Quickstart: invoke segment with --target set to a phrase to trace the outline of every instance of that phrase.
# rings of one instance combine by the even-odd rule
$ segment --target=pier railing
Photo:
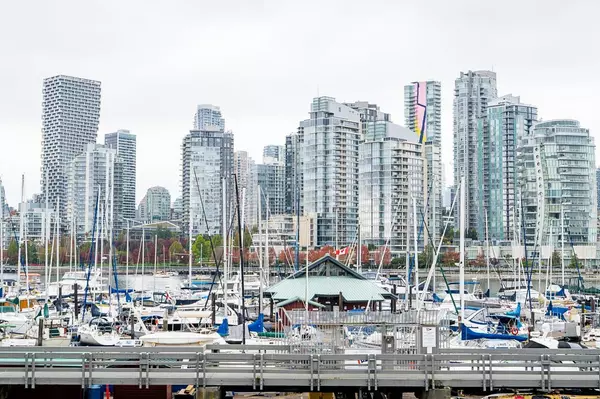
[[[137,385],[141,388],[153,385],[194,385],[198,387],[217,386],[230,387],[240,390],[277,390],[332,391],[338,388],[351,387],[372,390],[395,388],[428,389],[439,386],[478,388],[484,391],[507,388],[532,388],[542,390],[565,388],[600,388],[600,350],[550,350],[530,349],[508,350],[446,350],[431,354],[312,354],[272,353],[273,349],[281,352],[281,346],[260,345],[256,346],[211,346],[204,352],[194,348],[8,348],[0,350],[0,385],[20,384],[30,388],[40,385],[77,385],[87,387],[93,384]]]

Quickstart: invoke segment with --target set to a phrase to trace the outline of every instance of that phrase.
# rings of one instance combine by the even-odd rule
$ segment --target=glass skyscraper
[[[518,150],[518,170],[525,230],[525,238],[528,245],[534,245],[536,233],[545,239],[549,236],[549,226],[552,225],[552,243],[560,242],[561,227],[560,223],[561,207],[564,211],[566,245],[575,244],[595,244],[597,239],[597,190],[595,152],[595,145],[588,129],[581,127],[577,120],[551,120],[534,124],[532,135],[525,136]],[[543,230],[539,231],[541,225]]]

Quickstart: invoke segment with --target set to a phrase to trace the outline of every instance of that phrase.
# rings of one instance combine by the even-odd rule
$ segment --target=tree
[[[480,253],[475,260],[472,260],[467,263],[471,266],[481,267],[486,265],[487,264],[486,257],[482,254],[484,253]]]
[[[156,230],[156,233],[155,233],[159,239],[167,239],[172,237],[172,232],[168,229],[164,227],[159,226]]]
[[[181,254],[184,252],[182,244],[178,241],[173,241],[169,248],[170,259],[172,260],[177,259],[175,260],[181,261],[181,256],[175,254]]]
[[[374,253],[374,260],[377,266],[378,265],[382,263],[385,267],[391,263],[391,254],[390,249],[391,248],[382,246],[377,249]]]
[[[419,254],[418,262],[419,264],[419,268],[424,268],[429,264],[433,263],[433,258],[434,254],[432,245],[427,245],[424,249],[424,251]]]
[[[399,269],[405,267],[406,263],[406,258],[403,256],[400,256],[392,258],[391,262],[391,266],[394,268],[398,268]]]
[[[560,265],[562,260],[560,254],[555,249],[552,254],[552,262],[553,266],[557,266]]]
[[[472,239],[473,240],[477,240],[478,238],[477,231],[473,228],[472,228],[467,231],[466,238]]]
[[[445,266],[455,266],[460,260],[460,254],[457,252],[453,251],[449,251],[442,254],[441,261],[442,259],[442,264]]]
[[[571,268],[581,268],[582,265],[581,264],[576,254],[574,252],[573,255],[571,258],[571,260],[569,266]]]
[[[448,227],[444,236],[443,243],[447,245],[449,245],[453,243],[455,235],[459,233],[456,230],[456,233],[453,227]],[[443,228],[442,231],[443,233]]]
[[[244,247],[245,248],[250,248],[252,244],[252,235],[248,229],[244,229],[243,241]],[[239,238],[238,229],[235,229],[235,230],[233,238],[233,246],[239,248]]]
[[[18,252],[18,246],[15,240],[13,238],[10,243],[7,250],[8,262],[11,264],[15,265],[17,264]]]

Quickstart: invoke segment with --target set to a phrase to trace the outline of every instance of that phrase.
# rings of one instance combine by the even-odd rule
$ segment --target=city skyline
[[[459,5],[436,2],[432,5],[388,4],[387,12],[380,15],[382,21],[364,26],[363,10],[359,3],[330,1],[315,18],[311,3],[289,5],[251,2],[203,7],[210,24],[189,24],[200,5],[183,5],[166,9],[146,2],[142,10],[134,4],[123,5],[109,2],[97,7],[93,20],[77,17],[83,10],[66,6],[51,22],[55,29],[48,29],[47,14],[54,13],[53,6],[41,3],[33,10],[26,10],[30,17],[25,23],[8,20],[0,28],[7,45],[5,55],[9,61],[0,75],[1,134],[11,145],[0,145],[0,172],[9,203],[14,206],[19,201],[21,173],[26,175],[26,197],[41,192],[39,156],[41,152],[41,83],[44,78],[62,74],[102,81],[102,99],[98,137],[125,127],[138,136],[139,159],[136,203],[150,186],[165,186],[174,197],[178,197],[179,145],[190,128],[190,116],[199,104],[208,103],[218,105],[227,117],[228,126],[236,135],[236,150],[246,150],[253,159],[260,160],[265,144],[285,144],[285,136],[296,129],[297,121],[305,117],[305,104],[318,94],[351,101],[372,100],[391,114],[393,122],[402,123],[403,87],[413,81],[437,80],[442,84],[442,156],[446,171],[446,183],[452,182],[452,90],[454,80],[460,71],[490,69],[498,74],[498,93],[519,93],[523,102],[536,105],[542,119],[569,118],[579,120],[596,138],[600,131],[600,118],[594,111],[599,61],[589,52],[582,52],[577,60],[553,56],[557,47],[571,47],[578,37],[593,35],[597,28],[588,19],[595,13],[580,4],[564,6],[560,15],[545,12],[532,5],[518,3],[520,12],[515,16],[510,5],[494,11],[499,18],[488,18],[491,5],[471,3],[466,14]],[[318,32],[314,25],[321,22],[342,52],[360,48],[363,54],[356,62],[342,69],[336,67],[337,57],[331,53],[298,58],[293,66],[283,60],[308,53]],[[418,25],[419,15],[428,14],[432,27],[420,39],[419,45],[430,49],[415,63],[405,63],[400,56],[414,49],[415,42],[393,39],[408,36]],[[503,17],[510,14],[516,25],[503,33],[503,41],[491,40],[485,29],[470,42],[459,39],[470,30],[485,27],[490,31],[501,30]],[[205,57],[189,54],[197,39],[217,30],[226,32],[216,42],[205,44],[214,61],[206,64]],[[135,11],[147,20],[168,24],[164,36],[127,17]],[[366,37],[344,40],[358,22],[381,39],[374,43]],[[527,32],[535,31],[536,52],[532,57],[530,44],[512,41]],[[578,23],[559,33],[549,27],[569,19],[577,14]],[[346,23],[332,28],[326,21],[339,12]],[[23,4],[10,4],[6,14],[26,12]],[[402,14],[407,23],[400,26],[391,22]],[[278,56],[264,59],[271,48],[278,48]],[[38,43],[39,29],[45,29],[46,41]],[[297,23],[310,14],[311,26]],[[368,61],[376,55],[382,55],[380,64]],[[28,31],[25,35],[14,38],[13,31]],[[236,29],[220,29],[231,21]],[[443,20],[452,20],[453,29],[448,29]],[[81,30],[79,35],[72,35],[73,29]],[[72,24],[56,23],[68,19]]]

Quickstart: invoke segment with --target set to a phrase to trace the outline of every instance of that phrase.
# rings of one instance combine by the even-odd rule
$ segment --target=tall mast
[[[49,173],[45,172],[45,194],[44,227],[45,263],[45,272],[46,292],[48,297],[48,290],[50,279],[51,281],[48,259],[48,242],[50,238],[50,226],[51,222],[49,210],[48,185],[48,174]]]
[[[465,315],[464,308],[464,299],[465,277],[464,273],[465,259],[465,232],[466,224],[465,222],[466,216],[465,214],[466,210],[465,180],[464,176],[461,178],[460,189],[460,223],[459,227],[460,231],[459,238],[460,236],[460,252],[459,275],[460,304],[460,323],[463,323]]]
[[[156,283],[157,263],[157,236],[155,233],[154,248],[154,270],[153,287],[153,291],[156,291]]]
[[[561,286],[564,287],[565,283],[565,272],[564,253],[564,233],[565,235],[564,228],[564,206],[561,202]]]
[[[415,277],[415,294],[418,299],[419,293],[419,276],[418,253],[418,243],[417,220],[417,212],[416,199],[413,195],[412,199],[413,205],[413,229],[414,251]],[[417,301],[417,310],[420,310],[420,301]]]
[[[490,252],[489,239],[488,226],[488,222],[487,209],[485,209],[485,214],[486,246],[486,250],[487,254],[486,255],[487,277],[487,288],[491,295],[490,282]]]
[[[60,267],[59,259],[60,237],[60,216],[59,212],[60,206],[60,199],[58,196],[57,200],[56,221],[55,232],[56,230],[56,243],[57,241],[56,250],[56,278],[57,288],[58,290],[59,280],[59,265]],[[49,276],[48,281],[52,280]]]
[[[4,201],[5,199],[3,194],[0,203],[0,289],[2,292],[2,296],[5,296],[4,289],[4,262],[3,260],[4,254]],[[0,180],[0,187],[1,185],[1,178]]]
[[[19,206],[19,210],[20,224],[18,242],[17,241],[18,248],[17,271],[17,287],[20,288],[21,282],[21,270],[22,248],[22,243],[24,243],[24,175],[22,175],[21,197],[21,201]],[[19,288],[17,291],[17,296],[18,294]]]
[[[129,262],[130,232],[130,224],[129,226],[130,221],[131,220],[127,219],[127,228],[126,235],[127,233],[126,242],[126,280],[125,278],[126,284],[126,292],[128,291],[129,287],[129,281],[128,274]]]
[[[266,218],[265,223],[265,241],[264,264],[264,273],[267,282],[270,275],[270,267],[269,246],[268,242],[269,234],[269,199],[268,194],[265,193],[265,214]]]
[[[224,318],[227,318],[228,312],[228,295],[227,291],[228,285],[228,275],[227,240],[227,211],[226,202],[227,198],[226,191],[226,178],[222,178],[222,232],[223,252],[222,256],[223,262],[223,282],[224,314]]]
[[[192,248],[193,219],[192,206],[192,186],[193,188],[192,179],[192,165],[190,161],[190,178],[189,187],[190,185],[189,193],[188,220],[189,218],[188,229],[188,254],[189,252],[188,261],[188,284],[191,289],[192,286],[192,263],[193,259]],[[199,188],[198,186],[198,193],[200,196]]]

